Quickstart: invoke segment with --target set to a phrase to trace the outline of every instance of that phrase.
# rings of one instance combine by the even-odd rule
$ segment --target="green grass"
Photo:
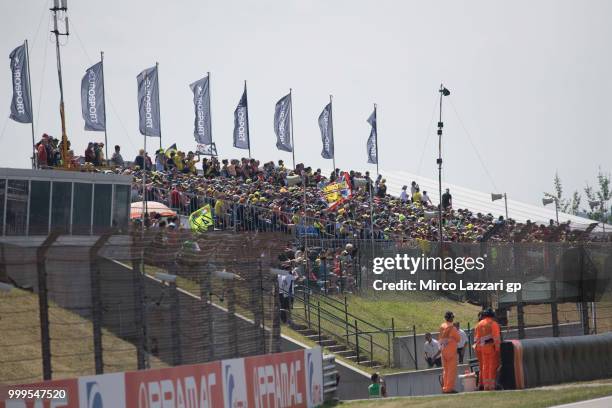
[[[445,297],[422,293],[399,294],[387,292],[376,292],[372,291],[354,295],[346,295],[348,313],[374,325],[388,332],[373,333],[360,336],[360,347],[368,356],[370,352],[369,336],[371,335],[374,344],[371,349],[375,360],[387,365],[389,356],[387,351],[392,342],[392,317],[396,336],[411,335],[415,326],[417,334],[428,332],[437,332],[447,310],[453,311],[457,321],[461,322],[463,327],[467,327],[467,322],[472,327],[476,321],[479,307],[467,303],[452,301]],[[334,298],[343,303],[331,302],[331,306],[321,300],[320,307],[326,311],[321,313],[321,326],[324,332],[332,333],[339,338],[346,338],[346,328],[342,323],[330,321],[329,314],[344,320],[344,296],[338,296]],[[311,327],[316,328],[318,324],[317,298],[312,296],[310,315]],[[297,323],[304,323],[305,317],[305,312],[300,303],[296,301],[293,313],[294,319]],[[358,322],[358,328],[360,332],[376,332],[376,328]],[[354,345],[355,337],[353,329],[349,328],[349,341]],[[349,320],[353,323],[354,319],[349,315]]]
[[[24,383],[42,380],[42,366],[38,296],[29,292],[13,288],[10,292],[0,292],[0,383]],[[90,321],[79,316],[50,302],[49,309],[52,375],[53,379],[67,378],[95,374],[93,346],[93,327]],[[103,328],[102,333],[103,356],[105,372],[113,372],[137,369],[136,346],[115,336]],[[163,367],[167,365],[152,356],[151,365],[157,367]]]
[[[493,407],[498,408],[542,408],[612,395],[612,385],[603,383],[593,383],[589,384],[579,384],[571,386],[551,387],[539,389],[514,391],[484,392],[469,393],[446,396],[418,397],[393,398],[368,401],[343,402],[325,405],[328,407],[367,408],[402,408],[408,406],[418,408],[433,408],[447,405],[456,408]]]

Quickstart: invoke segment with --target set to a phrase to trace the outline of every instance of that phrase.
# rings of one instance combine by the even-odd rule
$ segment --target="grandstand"
[[[490,213],[496,216],[505,214],[504,204],[503,200],[492,202],[491,197],[491,192],[484,192],[464,187],[460,185],[443,182],[443,189],[449,188],[453,198],[453,208],[466,208],[475,213],[479,212],[485,214]],[[387,180],[388,192],[393,195],[398,196],[403,185],[409,185],[412,180],[416,181],[422,191],[427,191],[433,203],[439,202],[438,181],[433,179],[417,175],[401,170],[394,170],[388,171],[382,170],[383,177]],[[516,200],[508,199],[508,207],[509,217],[519,222],[530,220],[537,223],[547,223],[556,217],[554,206],[547,207],[530,204]],[[559,212],[559,223],[570,221],[572,229],[586,229],[593,221],[583,217]],[[592,232],[612,232],[612,225],[606,224],[603,228],[600,223]]]

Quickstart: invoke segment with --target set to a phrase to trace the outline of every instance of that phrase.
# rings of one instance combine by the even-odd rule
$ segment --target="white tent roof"
[[[490,213],[496,216],[505,215],[504,199],[492,202],[491,197],[491,192],[483,192],[448,183],[442,182],[443,193],[446,188],[450,189],[454,208],[466,208],[473,212],[486,214]],[[409,173],[404,171],[380,171],[387,183],[387,192],[398,197],[404,184],[410,188],[411,181],[416,181],[421,191],[426,191],[435,206],[439,202],[438,181]],[[540,223],[548,223],[550,219],[555,219],[555,209],[553,204],[546,207],[533,205],[508,198],[508,216],[516,221],[523,222],[529,220]],[[559,212],[559,222],[571,221],[570,227],[577,229],[584,229],[594,221],[581,217]],[[606,232],[612,232],[612,225],[605,224]],[[595,228],[594,232],[603,232],[601,224]],[[494,193],[504,193],[500,191]]]

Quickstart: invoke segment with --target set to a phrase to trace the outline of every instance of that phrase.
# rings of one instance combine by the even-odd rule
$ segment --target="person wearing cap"
[[[480,388],[484,390],[495,390],[497,372],[500,362],[500,355],[501,339],[500,326],[495,320],[495,313],[490,307],[482,312],[482,318],[476,326],[475,330],[474,347],[479,360],[480,376]]]
[[[440,331],[438,339],[440,344],[441,350],[443,370],[443,393],[454,393],[458,392],[454,388],[457,375],[457,345],[461,339],[459,332],[453,324],[454,315],[451,311],[447,311],[444,316],[445,321],[440,327]]]

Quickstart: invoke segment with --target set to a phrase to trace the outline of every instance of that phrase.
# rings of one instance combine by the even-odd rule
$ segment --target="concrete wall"
[[[348,400],[368,398],[367,388],[370,383],[370,374],[336,359],[336,369],[340,378],[337,390],[335,394],[338,399],[343,400]],[[281,351],[292,351],[300,349],[308,348],[308,346],[287,336],[282,335],[281,342]]]
[[[393,350],[393,363],[395,368],[415,369],[414,354],[414,336],[402,336],[393,338],[392,348]],[[419,370],[428,368],[427,362],[425,361],[423,348],[425,340],[425,334],[416,334],[416,344],[417,348],[416,353]],[[525,329],[527,338],[533,338],[552,337],[552,326],[543,326],[541,327],[533,327]],[[574,323],[560,324],[559,327],[561,337],[580,335],[583,333],[581,323]],[[518,339],[518,330],[515,329],[511,330],[503,330],[502,335],[503,340]],[[464,363],[471,357],[467,348],[464,355]],[[432,336],[437,339],[437,333],[432,333]],[[472,358],[476,357],[472,351]]]
[[[442,368],[435,368],[409,372],[396,373],[383,376],[387,386],[387,393],[389,397],[404,396],[410,396],[433,395],[442,393],[440,382],[440,378],[442,374]],[[459,365],[457,370],[458,376],[464,373],[469,367],[466,365]],[[455,386],[457,391],[462,391],[462,385],[458,378]]]

